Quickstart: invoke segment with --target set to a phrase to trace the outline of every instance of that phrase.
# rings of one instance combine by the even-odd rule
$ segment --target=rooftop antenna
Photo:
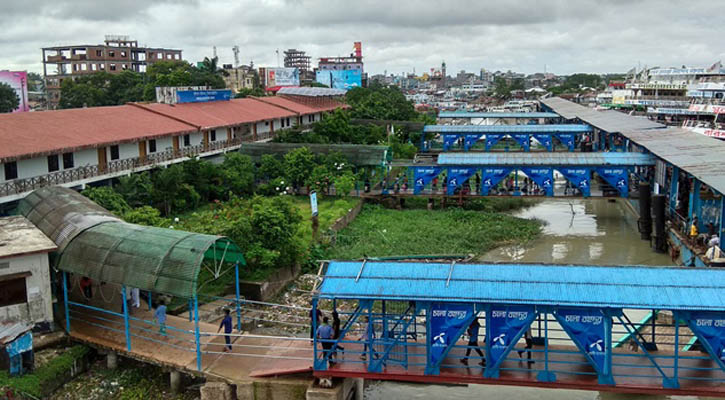
[[[280,67],[279,54],[279,49],[276,49],[277,65],[277,67]]]
[[[213,46],[213,58],[217,58],[217,51],[216,46]]]
[[[237,45],[235,45],[232,50],[233,50],[234,56],[235,68],[238,68],[239,66],[239,52],[240,54],[239,46]]]

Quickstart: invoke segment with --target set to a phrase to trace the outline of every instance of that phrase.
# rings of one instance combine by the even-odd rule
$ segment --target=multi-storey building
[[[62,82],[66,79],[73,78],[102,71],[110,73],[119,73],[126,70],[145,72],[148,65],[160,61],[182,60],[182,51],[177,49],[138,47],[138,41],[129,39],[127,36],[107,35],[103,45],[79,45],[48,47],[42,49],[43,64],[45,83],[48,96],[48,107],[53,109],[57,107],[60,100],[60,91]]]

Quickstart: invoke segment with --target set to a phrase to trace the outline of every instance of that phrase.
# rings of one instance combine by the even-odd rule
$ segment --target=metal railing
[[[137,168],[146,167],[151,167],[175,160],[181,161],[187,158],[192,158],[198,155],[237,146],[244,142],[251,142],[251,136],[246,136],[225,140],[212,142],[206,145],[202,144],[181,148],[177,150],[169,150],[153,153],[146,156],[111,161],[102,165],[89,165],[66,170],[53,172],[38,176],[13,180],[0,183],[0,197],[23,193],[47,186],[58,185],[125,171],[132,171]]]

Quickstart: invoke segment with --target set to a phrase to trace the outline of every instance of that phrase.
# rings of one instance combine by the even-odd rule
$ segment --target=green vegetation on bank
[[[377,205],[365,205],[359,216],[345,229],[340,232],[334,245],[329,248],[326,255],[330,259],[358,259],[365,256],[372,257],[407,255],[482,254],[500,245],[513,242],[525,242],[535,238],[540,232],[540,224],[535,221],[518,218],[498,212],[522,206],[526,203],[512,203],[505,201],[490,201],[478,202],[469,209],[455,208],[432,211],[420,208],[401,210],[390,210]]]
[[[17,377],[13,377],[9,376],[8,371],[0,371],[0,388],[8,388],[17,395],[21,396],[25,395],[29,395],[35,398],[44,398],[55,388],[58,383],[59,379],[64,379],[64,374],[69,373],[75,362],[88,354],[90,350],[88,347],[81,345],[75,345],[54,358],[44,365],[40,366],[30,373]],[[4,395],[7,392],[3,390]]]

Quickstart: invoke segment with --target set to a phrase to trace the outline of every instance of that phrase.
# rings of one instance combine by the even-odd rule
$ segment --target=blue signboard
[[[533,306],[515,306],[495,305],[488,311],[486,320],[487,334],[486,340],[489,353],[489,359],[487,362],[490,369],[496,369],[501,362],[515,345],[536,316]]]
[[[443,137],[443,143],[444,141],[443,150],[445,151],[449,150],[450,147],[455,144],[459,137],[458,135],[450,134],[444,134]]]
[[[485,147],[487,151],[505,136],[506,135],[500,134],[486,134],[485,137]]]
[[[462,185],[472,176],[476,173],[477,169],[473,168],[449,168],[448,172],[449,176],[447,187],[447,194],[451,195],[455,193],[456,188]]]
[[[191,90],[187,91],[177,91],[177,103],[182,103],[205,102],[229,100],[231,99],[231,90]]]
[[[426,185],[432,181],[435,177],[439,175],[441,168],[437,167],[415,167],[414,170],[414,194],[419,194],[423,190]]]
[[[543,189],[545,190],[547,196],[553,196],[553,184],[554,180],[553,175],[553,169],[549,167],[544,167],[542,168],[522,168],[522,172],[532,180]]]
[[[725,314],[721,313],[707,312],[692,312],[687,320],[688,326],[697,336],[703,344],[706,349],[717,361],[725,369]]]
[[[556,134],[556,136],[562,143],[568,147],[568,149],[573,151],[575,146],[575,136],[574,134],[566,133],[559,133],[561,134]]]
[[[357,87],[362,87],[362,71],[359,69],[351,69],[349,70],[322,70],[316,72],[316,81],[331,88],[347,90]]]
[[[530,139],[528,134],[511,134],[513,135],[509,135],[526,151],[528,151],[530,147]]]
[[[584,197],[590,197],[590,172],[588,168],[562,168],[558,171],[577,188],[581,191]]]
[[[596,173],[608,183],[617,189],[622,197],[628,197],[629,192],[628,179],[628,172],[626,168],[620,168],[600,167],[596,169]]]
[[[431,303],[431,310],[430,321],[431,331],[428,335],[428,339],[430,347],[429,361],[431,365],[438,365],[446,353],[449,346],[454,345],[460,335],[466,328],[473,315],[473,304],[445,303]]]
[[[465,134],[464,150],[468,150],[484,135],[471,134],[467,134],[466,136]]]
[[[607,354],[609,351],[607,344],[606,335],[607,330],[605,320],[606,318],[599,309],[579,308],[560,308],[555,312],[556,319],[581,351],[587,355],[587,357],[599,374],[608,374],[609,370],[605,367]]]
[[[542,145],[549,151],[553,150],[552,144],[552,140],[551,135],[547,134],[533,134],[534,139],[538,141]]]
[[[318,205],[316,191],[312,190],[309,194],[311,209],[312,218],[318,215]]]
[[[511,168],[482,168],[482,181],[480,190],[482,195],[488,195],[491,189],[494,187],[511,172]]]

